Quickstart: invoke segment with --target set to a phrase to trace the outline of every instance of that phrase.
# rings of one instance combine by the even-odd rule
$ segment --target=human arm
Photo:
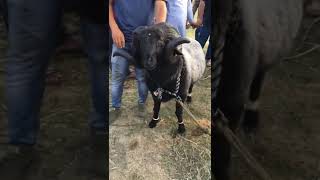
[[[194,0],[193,7],[192,8],[193,14],[195,14],[199,6],[200,0]]]
[[[196,23],[194,24],[193,25],[194,28],[197,27],[201,26],[203,23],[203,17],[205,6],[205,2],[204,0],[200,0],[199,6],[198,9],[198,14]]]
[[[121,48],[125,47],[125,38],[123,33],[118,26],[115,19],[113,8],[114,0],[109,0],[109,26],[111,31],[113,43],[119,48]]]
[[[194,21],[192,8],[192,4],[191,0],[188,0],[187,11],[187,19],[189,23],[193,23]]]
[[[167,12],[166,0],[155,0],[155,7],[154,12],[155,10],[154,14],[155,14],[154,20],[155,18],[155,24],[161,23],[162,22],[166,22]]]

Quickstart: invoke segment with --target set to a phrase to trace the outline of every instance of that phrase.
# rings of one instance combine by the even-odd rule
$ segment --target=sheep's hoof
[[[157,122],[158,124],[159,120],[151,120],[149,123],[149,128],[153,128],[157,126]]]
[[[177,130],[179,134],[181,134],[185,133],[186,130],[184,124],[179,124],[178,130]]]
[[[193,102],[192,101],[192,96],[187,96],[186,102],[189,103]]]

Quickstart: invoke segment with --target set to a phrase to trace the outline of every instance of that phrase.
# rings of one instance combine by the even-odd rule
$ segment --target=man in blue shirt
[[[140,26],[144,26],[152,24],[153,22],[156,23],[165,22],[166,18],[166,2],[163,0],[138,0],[134,1],[130,0],[110,0],[109,3],[109,24],[112,35],[113,45],[112,49],[112,53],[119,48],[123,48],[130,49],[132,38],[132,34],[135,29]],[[128,73],[128,69],[129,65],[128,61],[122,57],[111,57],[112,75],[111,85],[112,105],[113,109],[110,113],[110,120],[113,120],[119,115],[124,82]],[[139,109],[143,111],[145,102],[148,94],[148,90],[145,82],[144,73],[142,69],[136,68],[136,77],[139,97],[138,100]]]

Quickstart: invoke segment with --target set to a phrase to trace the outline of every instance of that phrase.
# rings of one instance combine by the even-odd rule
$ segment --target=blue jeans
[[[209,44],[206,54],[206,60],[211,59],[212,43],[210,33],[211,33],[210,29],[206,26],[202,26],[198,28],[197,28],[195,32],[195,39],[201,44],[202,48],[204,47],[208,39],[209,39]]]
[[[112,70],[112,83],[111,81],[112,89],[112,95],[112,107],[116,108],[120,108],[121,106],[121,100],[122,98],[124,81],[125,81],[128,74],[129,69],[129,65],[127,60],[122,57],[117,56],[115,57],[111,56]],[[145,78],[144,70],[143,69],[135,68],[136,75],[136,79],[138,90],[138,104],[144,104],[147,98],[148,94],[148,89],[146,85]],[[113,55],[114,51],[118,48],[114,45],[113,45],[112,49],[112,53]]]
[[[8,110],[8,119],[9,143],[14,144],[27,144],[32,145],[36,143],[40,125],[39,113],[45,85],[46,72],[50,57],[55,51],[57,35],[60,28],[61,5],[59,1],[45,0],[8,0],[9,18],[9,31],[8,38],[9,42],[5,81],[6,81],[6,94]],[[91,128],[106,131],[107,99],[107,38],[106,25],[99,25],[83,22],[82,27],[83,36],[86,43],[85,48],[89,58],[89,66],[93,103],[93,111],[90,117],[89,123]]]

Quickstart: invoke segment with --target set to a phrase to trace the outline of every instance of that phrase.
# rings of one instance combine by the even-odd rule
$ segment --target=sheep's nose
[[[148,59],[148,61],[146,63],[147,66],[152,66],[152,64],[151,59]]]
[[[153,68],[155,65],[155,58],[151,57],[148,57],[146,62],[145,63],[145,67],[148,68]]]

